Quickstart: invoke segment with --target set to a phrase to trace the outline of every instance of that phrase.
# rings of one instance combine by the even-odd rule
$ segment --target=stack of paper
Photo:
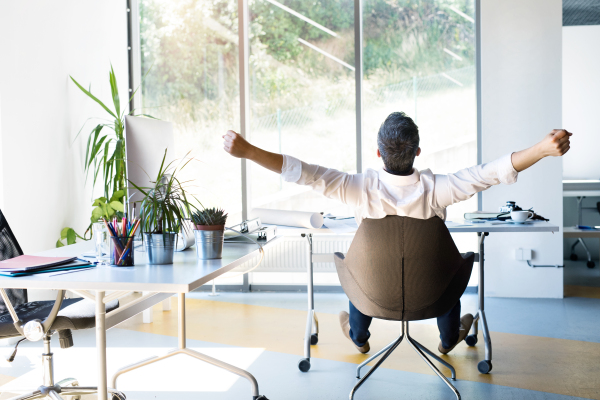
[[[77,257],[47,257],[22,255],[8,260],[0,261],[0,275],[7,276],[21,276],[60,270],[64,270],[93,267],[95,265],[88,262],[82,261],[75,261]]]

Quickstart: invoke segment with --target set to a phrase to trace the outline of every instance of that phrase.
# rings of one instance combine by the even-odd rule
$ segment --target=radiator
[[[309,246],[307,238],[299,237],[284,237],[268,247],[265,251],[265,256],[260,266],[253,271],[257,272],[306,272],[309,254]],[[351,243],[351,236],[345,235],[337,236],[333,235],[320,236],[313,237],[313,254],[323,253],[327,253],[331,254],[337,252],[346,253]],[[333,262],[318,262],[314,263],[314,272],[335,272],[335,264]],[[255,266],[260,258],[260,255],[234,269],[233,271],[246,271]]]

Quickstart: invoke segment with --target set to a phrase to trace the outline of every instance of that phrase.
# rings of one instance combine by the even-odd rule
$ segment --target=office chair
[[[449,311],[459,300],[467,286],[475,259],[473,253],[461,255],[455,245],[450,234],[443,221],[438,216],[425,220],[396,216],[388,216],[382,219],[366,219],[361,224],[346,256],[335,252],[334,259],[342,287],[354,306],[364,314],[376,318],[401,322],[401,335],[391,343],[357,368],[357,378],[360,378],[360,367],[382,355],[377,362],[352,389],[350,396],[352,400],[357,390],[381,365],[406,337],[409,344],[454,393],[456,398],[460,400],[460,393],[429,359],[427,354],[451,370],[452,380],[457,379],[454,368],[411,337],[409,333],[409,321],[422,320],[441,316]]]
[[[590,252],[588,248],[583,239],[580,237],[572,244],[570,252],[570,260],[574,261],[578,261],[578,256],[575,252],[575,248],[576,248],[578,244],[581,244],[586,254],[587,258],[587,262],[586,264],[588,268],[594,268],[596,264],[592,261]],[[577,197],[578,205],[578,225],[582,225],[582,210],[585,209],[592,210],[596,209],[600,214],[600,202],[597,201],[596,208],[590,207],[583,207],[582,202],[585,197]]]
[[[52,335],[58,331],[61,348],[68,348],[73,346],[72,330],[95,328],[95,304],[78,299],[64,299],[65,291],[59,290],[55,301],[43,301],[27,302],[27,289],[0,289],[0,293],[2,300],[0,306],[0,339],[22,336],[26,337],[18,342],[12,355],[8,361],[12,362],[16,356],[18,345],[22,340],[38,341],[43,339],[44,345],[44,351],[42,355],[43,373],[43,385],[30,393],[12,398],[11,400],[27,400],[47,398],[54,400],[62,400],[61,395],[68,396],[73,400],[79,399],[81,395],[97,393],[97,387],[80,387],[77,380],[72,378],[67,379],[54,383],[53,358],[50,344]],[[0,209],[0,262],[23,254],[21,249],[3,214]],[[124,394],[113,389],[108,390],[114,400],[122,400],[126,399]],[[105,305],[107,312],[117,309],[120,303],[116,300]]]

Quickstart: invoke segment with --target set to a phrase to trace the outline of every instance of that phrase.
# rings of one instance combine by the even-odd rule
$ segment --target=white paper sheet
[[[266,224],[283,225],[287,226],[302,227],[312,229],[322,228],[323,222],[323,215],[319,213],[268,209],[256,208],[251,211],[251,218],[260,218],[262,224]]]
[[[186,226],[177,236],[177,241],[175,251],[182,251],[194,245],[195,239],[193,230],[194,228],[192,223],[189,219],[183,222]]]
[[[330,230],[335,233],[352,233],[357,232],[358,226],[354,218],[346,219],[339,219],[324,218],[324,225]]]

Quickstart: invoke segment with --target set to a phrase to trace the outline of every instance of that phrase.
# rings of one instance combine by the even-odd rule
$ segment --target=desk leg
[[[96,343],[98,362],[98,384],[97,382],[98,396],[98,400],[107,400],[108,393],[107,380],[107,368],[106,345],[106,329],[105,324],[106,310],[104,302],[105,291],[96,291]]]
[[[492,369],[492,344],[485,314],[484,293],[484,262],[485,254],[484,243],[485,237],[490,234],[487,232],[478,233],[479,239],[479,280],[478,293],[479,305],[477,314],[475,317],[472,328],[471,335],[467,336],[466,341],[469,346],[473,346],[477,343],[478,325],[481,324],[484,339],[485,351],[485,359],[478,363],[478,369],[480,373],[485,374],[489,373]]]
[[[314,309],[314,299],[313,266],[313,259],[312,261],[313,249],[312,234],[302,234],[302,237],[307,237],[308,245],[307,280],[307,286],[308,308],[307,319],[304,338],[304,357],[299,361],[298,366],[299,370],[303,372],[308,372],[310,369],[310,346],[318,343],[318,324],[316,315]]]
[[[254,376],[247,371],[208,356],[186,347],[186,325],[185,302],[185,293],[178,293],[178,348],[171,351],[167,354],[161,357],[155,356],[123,368],[116,372],[112,379],[112,387],[116,388],[116,383],[119,376],[125,373],[157,362],[179,354],[184,354],[195,358],[231,372],[248,380],[251,384],[252,400],[268,400],[265,396],[259,395],[259,390],[257,382]]]

